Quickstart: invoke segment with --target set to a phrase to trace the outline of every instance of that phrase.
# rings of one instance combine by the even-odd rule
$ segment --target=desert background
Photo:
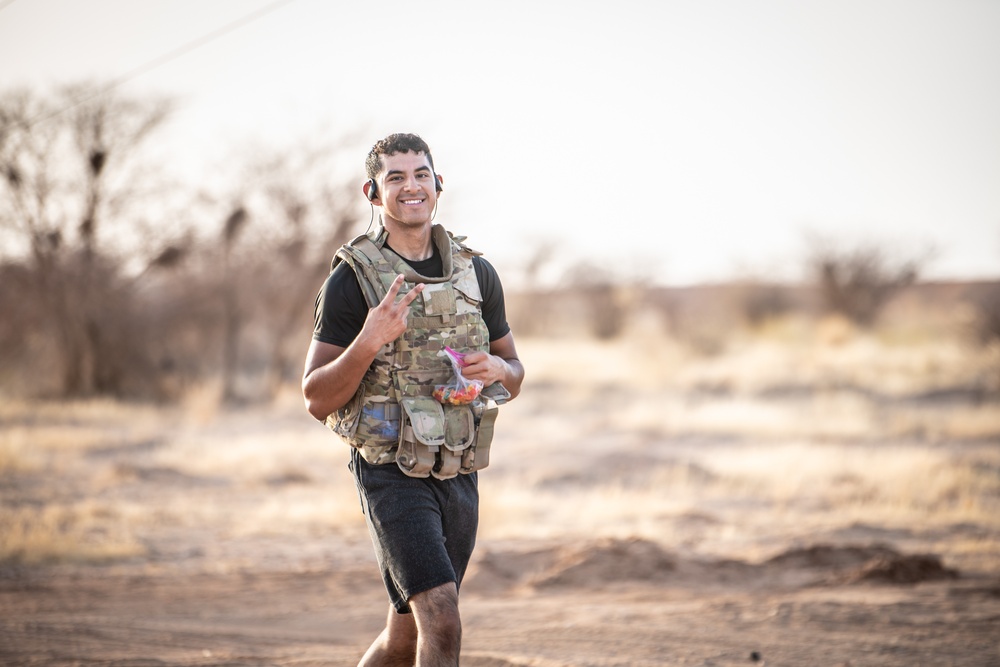
[[[383,624],[387,606],[342,442],[305,412],[298,387],[317,294],[336,249],[375,220],[360,190],[364,157],[377,137],[414,130],[429,141],[445,186],[436,220],[486,254],[504,280],[508,316],[527,375],[520,397],[500,410],[489,467],[480,474],[481,520],[477,550],[462,589],[463,664],[473,667],[778,666],[883,667],[1000,665],[1000,129],[1000,4],[985,2],[727,0],[470,3],[330,3],[317,0],[0,0],[0,666],[307,666],[355,664]]]
[[[528,375],[521,396],[501,410],[489,468],[481,472],[482,518],[476,555],[462,590],[464,664],[485,666],[728,665],[993,665],[1000,659],[1000,340],[984,328],[1000,282],[969,284],[915,284],[899,289],[870,326],[807,304],[817,290],[737,285],[642,292],[633,287],[580,288],[509,294],[510,316]],[[262,394],[263,377],[240,371],[228,400],[218,376],[189,383],[160,377],[172,399],[6,397],[0,410],[0,661],[7,665],[354,665],[384,622],[386,602],[347,462],[347,447],[305,413],[293,378]],[[308,335],[289,336],[291,349],[304,350]]]

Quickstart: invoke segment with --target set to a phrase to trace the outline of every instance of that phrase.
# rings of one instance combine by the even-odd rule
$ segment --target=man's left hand
[[[462,369],[462,373],[465,378],[480,380],[487,386],[502,380],[506,377],[507,363],[501,358],[482,351],[466,353],[463,360],[465,364]]]

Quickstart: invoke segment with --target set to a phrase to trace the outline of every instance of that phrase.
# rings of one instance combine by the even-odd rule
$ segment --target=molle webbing
[[[430,474],[444,478],[486,467],[497,403],[509,396],[499,383],[487,388],[477,402],[466,406],[443,406],[430,398],[435,386],[449,382],[453,369],[441,350],[446,346],[465,351],[489,351],[489,333],[482,316],[482,297],[471,256],[481,254],[462,245],[463,237],[453,237],[439,225],[432,226],[430,235],[442,258],[443,277],[431,277],[418,274],[407,262],[386,246],[387,235],[381,226],[370,234],[360,236],[337,251],[333,265],[343,260],[354,270],[369,308],[379,304],[398,275],[404,275],[403,294],[423,282],[424,289],[411,305],[404,334],[380,350],[365,376],[354,399],[347,406],[328,418],[327,424],[361,452],[370,463],[381,464],[395,461],[406,474],[423,478]]]

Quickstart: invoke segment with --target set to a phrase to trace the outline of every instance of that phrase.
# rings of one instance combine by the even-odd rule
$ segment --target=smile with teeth
[[[401,201],[405,205],[418,205],[424,202],[423,201],[422,199],[405,199]]]

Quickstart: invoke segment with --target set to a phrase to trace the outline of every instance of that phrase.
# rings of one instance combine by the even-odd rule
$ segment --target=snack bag
[[[453,375],[450,383],[436,386],[433,392],[433,397],[441,403],[446,403],[459,405],[470,403],[478,397],[483,388],[483,382],[479,380],[470,380],[463,377],[461,369],[465,366],[464,359],[465,355],[445,346],[444,351],[451,363],[453,370]]]

